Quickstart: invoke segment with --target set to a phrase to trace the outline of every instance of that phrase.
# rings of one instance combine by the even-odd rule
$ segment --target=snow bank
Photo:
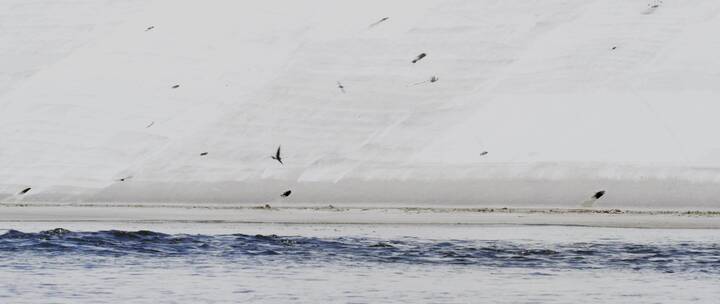
[[[574,207],[601,188],[608,192],[598,203],[605,207],[681,208],[720,209],[720,142],[712,139],[718,127],[720,52],[720,3],[713,0],[664,1],[657,9],[640,0],[582,1],[355,1],[99,1],[80,0],[34,1],[11,0],[0,3],[0,170],[0,201],[19,201],[272,202],[287,188],[294,191],[284,202],[534,206]],[[284,166],[269,158],[280,144],[283,148]],[[410,61],[422,52],[428,56],[414,64]],[[33,189],[24,195],[16,195],[27,186]]]

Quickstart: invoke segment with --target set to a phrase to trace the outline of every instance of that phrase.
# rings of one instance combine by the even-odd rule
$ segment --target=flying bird
[[[660,7],[660,5],[664,2],[661,0],[651,0],[648,4],[648,8],[643,14],[647,15],[651,14]]]
[[[388,20],[390,18],[388,17],[384,17],[382,18],[378,21],[373,23],[369,26],[371,28],[377,25],[378,25],[383,22]]]
[[[179,83],[178,85],[177,83],[176,85],[174,85],[170,88],[175,89],[176,89],[180,87]]]
[[[132,178],[134,176],[128,176],[118,179],[118,181],[123,182],[128,180]]]
[[[337,85],[339,89],[340,89],[342,93],[345,93],[345,90],[343,85],[338,81],[337,80]]]
[[[274,156],[271,156],[272,159],[277,160],[282,166],[283,164],[281,154],[281,146],[278,146],[276,153]]]
[[[488,151],[484,151],[480,153],[480,156],[484,156],[488,154],[489,152]]]
[[[147,27],[145,31],[149,31],[155,28],[155,26],[151,26]]]
[[[429,82],[432,83],[436,82],[440,79],[436,76],[433,76],[428,80],[417,82],[412,84],[412,86],[415,86]]]
[[[601,190],[592,195],[589,199],[582,203],[582,207],[588,208],[593,207],[594,202],[601,198],[605,193],[605,191],[603,190]]]
[[[285,191],[285,192],[281,194],[281,197],[286,197],[290,196],[292,192],[291,190],[289,190]]]
[[[151,123],[146,126],[146,128],[148,128],[154,125],[155,123],[153,120]]]
[[[27,193],[31,190],[31,187],[27,187],[29,188],[26,188],[19,192],[18,195],[23,195]]]
[[[614,46],[610,49],[612,50],[616,50],[617,48],[617,46]]]
[[[426,57],[426,53],[422,53],[420,54],[413,60],[412,61],[413,64],[417,62],[425,57]]]
[[[200,153],[200,156],[204,156],[208,155],[208,152],[204,152]]]
[[[593,196],[594,199],[598,199],[602,197],[605,193],[605,191],[603,190],[596,192]]]

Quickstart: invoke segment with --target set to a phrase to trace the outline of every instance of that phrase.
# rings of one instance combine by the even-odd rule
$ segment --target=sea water
[[[58,228],[32,232],[9,229],[0,231],[0,303],[235,303],[239,302],[366,303],[388,302],[403,303],[576,303],[580,301],[594,303],[716,303],[720,297],[720,238],[715,230],[615,229],[560,226],[519,226],[409,225],[401,226],[317,225],[310,228],[302,225],[231,227],[218,231],[195,229],[203,233],[192,233],[194,225],[201,229],[202,224],[187,224],[182,231],[122,230],[118,229],[90,230]]]

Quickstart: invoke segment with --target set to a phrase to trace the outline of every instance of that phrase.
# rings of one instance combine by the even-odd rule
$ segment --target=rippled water
[[[59,228],[33,233],[10,230],[0,236],[1,297],[16,303],[58,302],[232,302],[241,301],[274,302],[369,302],[379,301],[404,302],[475,302],[483,299],[495,302],[572,302],[582,299],[593,302],[653,302],[709,302],[720,293],[720,246],[717,242],[699,241],[641,242],[618,239],[593,239],[589,241],[536,241],[525,239],[439,239],[410,236],[389,238],[356,236],[297,236],[241,234],[168,234],[144,230],[136,231],[109,230],[88,232],[77,232]],[[616,292],[607,294],[608,287]]]
[[[194,235],[184,234],[172,235],[150,231],[121,231],[75,232],[59,228],[37,233],[27,233],[11,230],[0,236],[0,252],[46,256],[66,255],[79,256],[127,256],[161,258],[166,257],[212,257],[218,259],[261,259],[267,262],[290,263],[387,263],[461,265],[493,267],[506,267],[566,269],[627,269],[669,272],[683,272],[720,273],[720,244],[684,242],[676,244],[638,244],[619,242],[606,242],[598,243],[576,242],[557,244],[536,244],[525,242],[497,241],[453,240],[438,241],[409,238],[391,240],[347,237],[327,238],[268,235]]]

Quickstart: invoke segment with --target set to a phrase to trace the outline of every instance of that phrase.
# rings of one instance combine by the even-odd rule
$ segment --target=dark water
[[[313,264],[336,263],[347,265],[371,263],[425,265],[472,265],[496,268],[579,269],[610,269],[659,271],[664,273],[689,272],[720,274],[720,244],[703,242],[647,243],[632,243],[612,241],[553,243],[538,243],[514,241],[472,240],[431,240],[408,237],[397,239],[377,239],[353,237],[322,238],[293,236],[231,234],[225,235],[214,235],[166,234],[150,231],[119,231],[75,232],[60,228],[36,233],[26,233],[14,230],[10,230],[0,236],[0,252],[3,256],[14,255],[24,255],[54,257],[144,257],[156,259],[192,257],[212,258],[224,260],[252,259],[258,261],[275,262],[279,261],[292,264]]]

